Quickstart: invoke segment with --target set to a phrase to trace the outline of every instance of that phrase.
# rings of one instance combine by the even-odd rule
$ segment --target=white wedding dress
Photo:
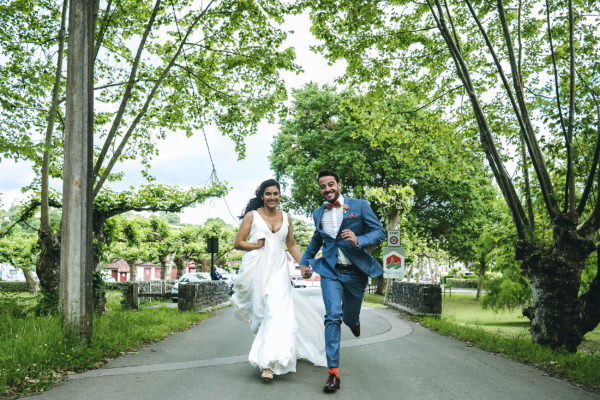
[[[319,366],[326,366],[326,359],[324,345],[324,322],[315,309],[290,286],[290,275],[285,250],[285,245],[288,228],[288,215],[283,212],[283,224],[277,232],[272,232],[258,212],[254,211],[248,242],[255,243],[260,239],[265,238],[265,245],[260,249],[247,252],[243,256],[238,275],[234,285],[233,303],[236,308],[235,313],[236,318],[248,323],[255,336],[249,355],[249,362],[261,369],[269,368],[276,374],[295,372],[297,358],[305,359]]]

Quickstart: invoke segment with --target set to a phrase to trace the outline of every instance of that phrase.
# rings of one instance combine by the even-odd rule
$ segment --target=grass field
[[[521,315],[521,309],[499,311],[485,310],[481,308],[480,302],[475,301],[475,294],[469,293],[453,293],[451,297],[446,292],[446,296],[442,298],[442,314],[444,319],[457,324],[471,327],[480,328],[486,331],[506,336],[518,336],[530,338],[529,327],[529,320]],[[588,332],[579,348],[580,351],[592,354],[600,354],[600,325],[594,331]]]

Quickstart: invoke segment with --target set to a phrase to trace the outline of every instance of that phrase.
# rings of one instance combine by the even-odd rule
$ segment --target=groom
[[[380,276],[383,272],[381,265],[365,249],[378,244],[384,240],[386,235],[382,225],[366,200],[351,199],[340,194],[341,187],[338,176],[333,170],[323,170],[318,173],[319,190],[327,202],[313,212],[314,221],[316,228],[311,240],[299,264],[303,278],[308,278],[312,275],[311,268],[321,276],[321,288],[326,311],[325,318],[325,343],[329,375],[323,390],[327,393],[334,393],[341,385],[338,371],[341,329],[341,321],[349,326],[354,336],[360,336],[360,326],[359,315],[368,277]],[[321,248],[323,257],[314,258]]]

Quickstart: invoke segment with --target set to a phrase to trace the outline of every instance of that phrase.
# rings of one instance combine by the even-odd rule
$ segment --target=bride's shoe
[[[262,373],[262,378],[265,383],[270,383],[273,379],[273,372],[269,369],[264,369]]]

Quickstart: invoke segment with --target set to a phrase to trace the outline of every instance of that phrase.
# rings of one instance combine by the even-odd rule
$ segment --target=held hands
[[[354,247],[357,247],[358,245],[358,241],[354,232],[348,229],[344,229],[343,231],[342,229],[341,235],[342,239],[350,241]]]
[[[310,268],[305,266],[300,266],[301,274],[303,278],[308,279],[312,276],[312,273]]]

